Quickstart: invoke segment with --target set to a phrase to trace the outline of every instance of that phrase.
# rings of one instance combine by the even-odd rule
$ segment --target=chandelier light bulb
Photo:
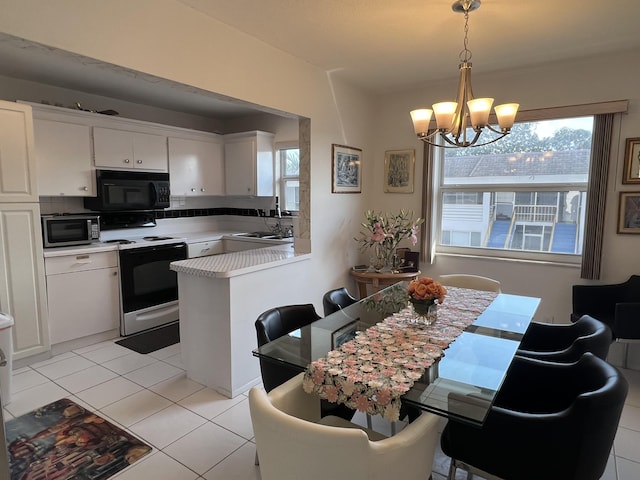
[[[433,109],[436,119],[437,129],[444,131],[449,131],[453,128],[453,123],[457,106],[457,102],[442,102],[432,105]]]
[[[417,109],[410,112],[411,117],[413,122],[414,128],[416,135],[421,136],[425,136],[429,129],[429,125],[433,111],[430,109],[426,109]]]
[[[469,100],[467,104],[470,114],[471,125],[475,128],[482,128],[489,123],[489,117],[494,99],[492,98],[479,98],[477,99]]]
[[[513,126],[518,109],[520,104],[514,103],[510,103],[508,104],[503,104],[495,106],[495,110],[498,121],[499,126],[501,130],[506,131],[510,130]]]

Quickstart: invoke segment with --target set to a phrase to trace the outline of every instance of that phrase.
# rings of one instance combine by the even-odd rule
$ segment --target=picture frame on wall
[[[361,193],[361,188],[362,176],[361,172],[362,164],[362,150],[358,148],[335,144],[332,144],[332,193]]]
[[[640,138],[626,138],[625,149],[624,172],[622,183],[625,184],[640,184]]]
[[[640,192],[620,192],[618,228],[616,232],[621,233],[640,234]]]
[[[414,189],[415,150],[411,149],[405,150],[391,150],[385,152],[384,171],[384,193],[413,193]]]

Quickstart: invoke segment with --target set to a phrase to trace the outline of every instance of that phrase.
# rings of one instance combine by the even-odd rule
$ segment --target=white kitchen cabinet
[[[33,129],[32,110],[30,106],[12,102],[0,101],[0,202],[38,202],[36,164],[34,152]]]
[[[225,135],[225,173],[226,195],[274,196],[275,184],[274,135],[266,132],[252,131]]]
[[[76,123],[39,118],[38,110],[34,108],[34,128],[35,148],[38,167],[38,176],[39,196],[96,196],[94,168],[92,164],[91,137],[91,131],[90,126]]]
[[[185,138],[169,137],[168,142],[170,181],[171,194],[178,196],[191,196],[224,195],[225,191],[224,178],[224,156],[223,145],[221,141],[207,140],[201,140]]]
[[[5,203],[0,205],[0,237],[2,241],[0,251],[0,310],[13,316],[15,323],[13,332],[14,360],[45,352],[49,350],[49,340],[47,320],[45,274],[41,234],[40,212],[38,203],[29,203],[19,204]]]
[[[94,161],[96,167],[114,169],[136,169],[148,171],[168,172],[167,141],[167,136],[132,131],[100,127],[93,127]]]
[[[117,252],[101,252],[45,258],[49,319],[51,343],[55,344],[119,328],[120,310],[119,274],[117,264]]]
[[[192,243],[188,244],[188,258],[193,258],[205,256],[225,253],[223,240],[214,240],[212,241],[200,242]]]

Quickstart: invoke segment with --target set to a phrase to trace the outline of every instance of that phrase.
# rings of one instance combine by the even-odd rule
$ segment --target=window
[[[582,251],[593,124],[593,116],[520,123],[515,125],[510,135],[495,143],[484,146],[464,149],[437,149],[440,156],[440,175],[437,193],[438,217],[437,250],[441,252],[472,253],[503,257],[554,260],[561,254],[560,261],[579,262]]]
[[[292,147],[286,147],[282,146],[277,151],[277,157],[279,160],[281,176],[280,183],[281,207],[284,210],[297,212],[299,209],[299,175],[300,159],[298,146]]]

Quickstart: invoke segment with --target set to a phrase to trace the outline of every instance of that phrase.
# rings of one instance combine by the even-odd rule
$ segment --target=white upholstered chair
[[[443,286],[449,286],[495,292],[500,293],[501,291],[501,285],[499,281],[489,278],[481,276],[464,274],[451,274],[449,275],[441,275],[438,280]]]
[[[306,394],[302,387],[302,373],[272,390],[268,395],[262,388],[254,387],[249,391],[249,403],[262,480],[371,480],[382,479],[424,480],[430,477],[438,436],[438,417],[426,412],[395,435],[388,438],[378,433],[364,429],[339,417],[328,416],[320,419],[319,399],[313,394]]]

